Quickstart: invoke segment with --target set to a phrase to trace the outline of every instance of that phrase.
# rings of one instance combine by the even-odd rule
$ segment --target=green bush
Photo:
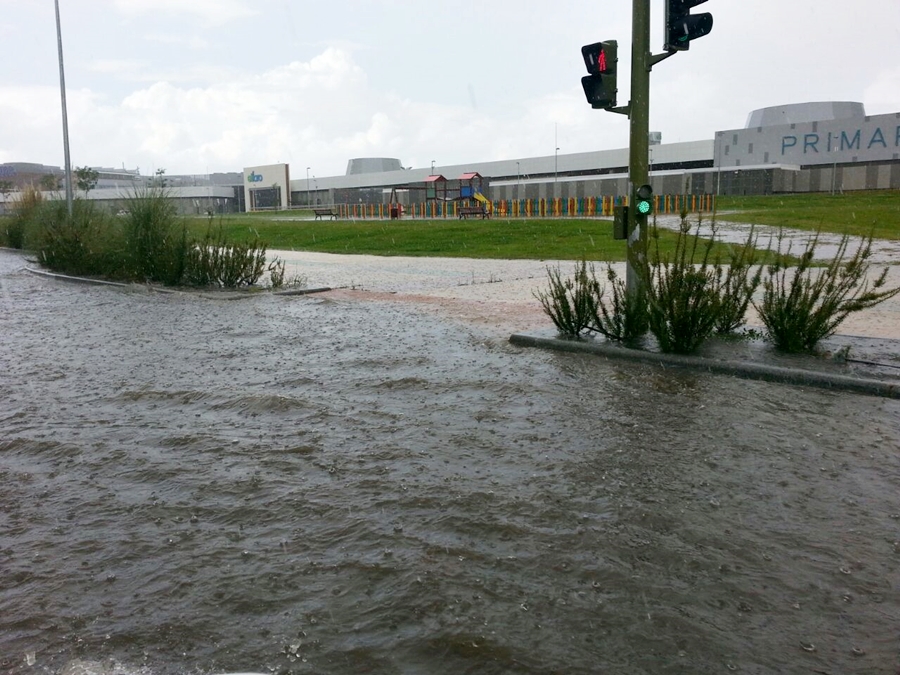
[[[597,332],[612,340],[621,341],[631,341],[646,333],[647,327],[646,300],[641,296],[633,297],[626,292],[625,283],[618,276],[610,263],[606,264],[606,275],[612,298],[608,306],[605,297],[606,288],[597,279],[594,265],[582,260],[575,268],[573,277],[563,279],[559,267],[548,269],[550,287],[547,292],[538,291],[534,294],[561,334],[570,337],[576,337],[585,331]]]
[[[660,253],[658,242],[659,233],[655,226],[651,231],[655,248],[647,263],[639,272],[647,294],[648,320],[650,332],[655,336],[662,352],[691,353],[714,333],[721,304],[718,290],[721,282],[722,266],[717,259],[711,259],[714,237],[704,241],[699,237],[700,220],[696,232],[691,236],[686,214],[682,214],[681,226],[674,251],[671,255]]]
[[[777,348],[790,353],[813,351],[820,340],[832,335],[849,314],[874,306],[900,293],[900,288],[885,289],[887,267],[871,283],[868,278],[871,257],[872,235],[865,237],[854,254],[847,260],[849,236],[844,234],[833,258],[825,267],[814,267],[814,255],[818,242],[818,233],[808,241],[804,252],[795,266],[791,268],[781,256],[784,234],[782,230],[778,237],[778,256],[775,263],[769,265],[763,283],[763,301],[755,306],[771,340]],[[786,252],[790,254],[790,243]]]
[[[757,246],[757,238],[752,227],[744,245],[732,247],[727,268],[724,277],[718,287],[719,307],[715,325],[715,332],[719,334],[734,333],[745,324],[747,310],[761,282],[763,268],[760,262],[761,253]]]
[[[150,282],[160,282],[167,285],[181,284],[185,269],[185,260],[188,248],[185,225],[178,220],[175,205],[163,188],[148,188],[136,191],[128,201],[124,218],[126,249],[128,258],[129,276]]]
[[[29,210],[21,209],[21,218],[34,223],[36,247],[39,261],[48,268],[61,273],[103,277],[128,281],[156,282],[171,285],[217,286],[232,288],[256,284],[265,271],[266,246],[257,239],[249,243],[230,244],[220,228],[215,232],[210,228],[203,240],[189,241],[185,223],[178,218],[174,204],[163,188],[149,188],[135,193],[128,201],[126,215],[115,216],[83,200],[74,200],[72,218],[68,216],[65,202],[57,200],[40,202]],[[280,282],[284,282],[282,264]]]
[[[606,268],[607,287],[611,290],[611,304],[608,306],[604,299],[605,289],[597,283],[592,266],[591,273],[595,288],[600,289],[596,295],[592,307],[592,321],[588,328],[603,335],[609,339],[622,342],[631,342],[646,334],[648,327],[647,297],[643,286],[636,292],[628,292],[625,281],[618,276],[611,264],[607,261]]]
[[[563,278],[559,267],[554,268],[548,267],[549,291],[537,291],[533,294],[540,302],[548,316],[562,335],[575,338],[590,327],[593,318],[595,298],[599,293],[599,287],[593,274],[593,266],[589,274],[586,261],[582,260],[575,268],[574,278]]]
[[[38,214],[44,202],[42,193],[34,187],[29,185],[20,192],[12,202],[11,212],[9,216],[2,221],[4,226],[3,239],[4,243],[11,248],[22,249],[29,245],[28,240],[34,231]]]
[[[228,241],[221,227],[214,230],[210,227],[202,240],[193,241],[188,245],[186,253],[183,280],[188,285],[201,287],[214,286],[233,288],[254,285],[265,271],[266,246],[257,239],[251,242],[233,244]]]
[[[693,236],[686,214],[682,214],[681,224],[672,254],[660,252],[658,229],[651,229],[654,248],[645,265],[638,273],[641,282],[638,289],[630,291],[608,262],[605,285],[597,280],[594,268],[583,261],[576,267],[574,277],[564,279],[558,269],[548,268],[550,289],[534,293],[562,335],[577,336],[586,331],[597,332],[612,340],[627,342],[635,340],[651,330],[663,352],[691,353],[715,332],[725,333],[734,331],[744,323],[746,311],[760,282],[762,271],[758,264],[757,239],[752,229],[745,244],[731,248],[726,263],[712,253],[717,248],[715,223],[712,237],[704,240],[699,237],[700,221]]]
[[[67,274],[119,278],[128,271],[120,253],[123,243],[121,230],[110,215],[103,210],[95,208],[92,203],[81,200],[74,200],[72,216],[68,215],[66,202],[59,200],[45,201],[35,215],[37,232],[35,236],[37,257],[41,264],[55,271]]]

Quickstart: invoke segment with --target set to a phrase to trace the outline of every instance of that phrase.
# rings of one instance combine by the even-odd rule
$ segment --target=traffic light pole
[[[648,183],[650,73],[652,65],[650,50],[650,0],[633,0],[633,23],[630,116],[629,201],[627,234],[626,293],[632,298],[640,293],[642,281],[639,270],[646,266],[648,249],[648,215],[639,214],[635,208],[637,187]]]

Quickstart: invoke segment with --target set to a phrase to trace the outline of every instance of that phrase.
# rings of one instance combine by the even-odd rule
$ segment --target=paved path
[[[765,247],[770,240],[773,249],[777,248],[778,242],[779,228],[768,226],[737,222],[719,221],[716,225],[716,232],[718,240],[730,243],[745,243],[753,227],[758,235],[759,246]],[[877,264],[900,264],[900,241],[876,240],[873,244],[873,252],[870,260]],[[818,260],[830,260],[836,255],[841,238],[838,234],[821,233],[814,257]],[[798,255],[805,250],[812,233],[804,230],[783,229],[785,252],[790,245],[792,254]],[[680,217],[669,215],[657,217],[657,226],[677,232],[680,227]],[[861,237],[850,237],[847,250],[850,256],[856,252],[862,241]],[[704,220],[699,227],[701,235],[707,237],[712,236],[712,220]],[[692,226],[692,233],[697,227],[697,219],[688,219]]]

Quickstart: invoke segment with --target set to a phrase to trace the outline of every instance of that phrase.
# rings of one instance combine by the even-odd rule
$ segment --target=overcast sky
[[[395,157],[415,168],[548,155],[627,147],[628,118],[589,108],[579,82],[585,73],[579,47],[598,40],[619,40],[619,102],[628,103],[630,83],[631,2],[627,0],[484,0],[480,3],[398,0],[59,0],[62,24],[72,165],[137,167],[146,175],[162,167],[170,174],[202,174],[282,162],[291,163],[292,177],[342,175],[350,157]],[[714,30],[685,51],[655,66],[651,78],[651,129],[662,132],[664,143],[710,139],[717,130],[743,128],[751,109],[781,104],[835,100],[862,101],[870,115],[900,111],[900,0],[709,0],[692,11],[713,13]],[[0,39],[4,66],[0,71],[0,162],[27,161],[59,166],[64,164],[54,0],[0,0]],[[663,1],[652,0],[654,53],[662,48]]]

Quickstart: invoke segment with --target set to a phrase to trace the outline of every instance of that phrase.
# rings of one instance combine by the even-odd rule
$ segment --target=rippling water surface
[[[899,402],[615,363],[583,356],[522,350],[407,304],[262,295],[237,302],[59,283],[22,272],[23,258],[0,250],[0,673],[212,673],[233,670],[326,674],[597,673],[897,673],[898,665],[900,530],[900,407]]]

